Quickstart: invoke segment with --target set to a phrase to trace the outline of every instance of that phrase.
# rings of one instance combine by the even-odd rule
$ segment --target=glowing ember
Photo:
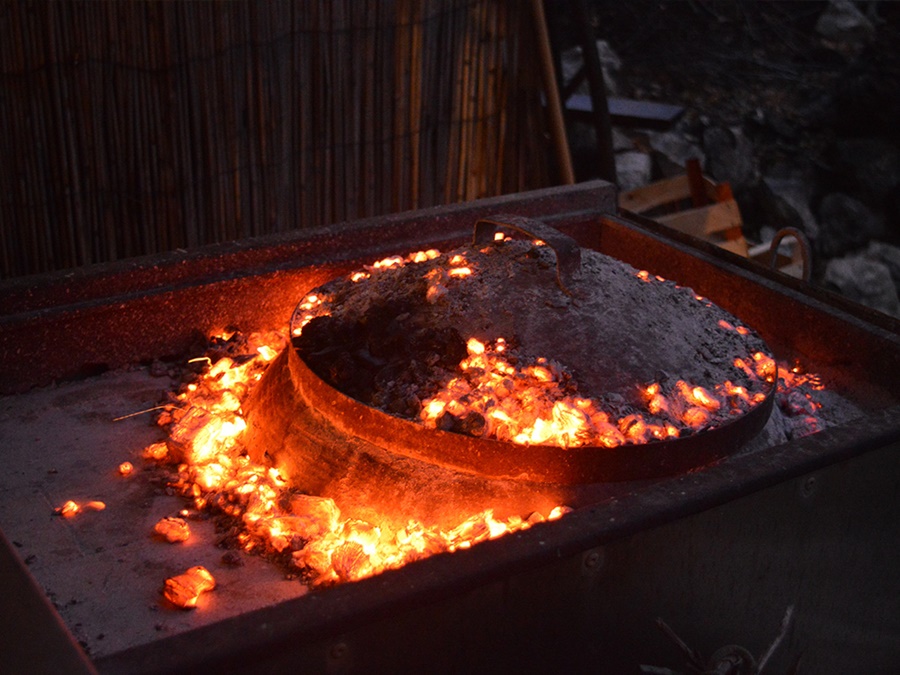
[[[199,598],[202,594],[215,588],[216,584],[214,577],[207,569],[201,566],[196,566],[188,569],[185,573],[166,579],[164,583],[163,592],[164,598],[177,607],[185,609],[192,609],[196,607]]]
[[[190,538],[190,529],[187,522],[181,518],[167,517],[158,521],[154,527],[154,535],[170,543],[178,543],[186,541]]]
[[[211,365],[195,384],[176,396],[181,406],[167,443],[150,445],[144,452],[145,460],[177,462],[177,476],[171,484],[192,501],[196,510],[206,510],[228,519],[241,530],[233,543],[246,550],[286,561],[315,585],[360,579],[441,552],[450,552],[561,516],[568,510],[561,506],[545,517],[537,512],[525,518],[496,519],[492,510],[460,515],[459,524],[447,529],[427,527],[412,518],[403,528],[395,531],[343,516],[334,500],[294,492],[277,470],[253,463],[244,453],[239,439],[246,425],[241,415],[241,400],[268,365],[266,346],[274,352],[283,347],[286,340],[278,336],[251,336],[252,355],[246,360],[226,357]],[[197,603],[192,584],[181,576],[167,580],[167,598],[177,606],[192,607]],[[155,535],[170,541],[183,541],[191,533],[183,518],[164,518],[154,528]],[[269,340],[266,344],[255,345],[256,340]]]
[[[437,553],[454,551],[564,515],[563,506],[544,516],[536,513],[499,520],[489,507],[477,513],[462,513],[453,527],[439,528],[411,519],[401,527],[391,528],[347,517],[332,499],[296,492],[287,476],[273,468],[255,463],[247,456],[242,440],[246,426],[241,405],[272,359],[287,345],[286,335],[249,335],[244,353],[207,359],[207,371],[183,389],[158,421],[169,428],[168,442],[149,445],[143,458],[177,467],[170,485],[190,500],[194,509],[217,515],[230,533],[227,544],[271,558],[299,572],[313,585],[358,580]],[[763,402],[771,384],[776,384],[779,409],[800,419],[810,418],[806,428],[814,432],[817,403],[811,394],[821,384],[816,377],[783,367],[761,352],[733,360],[729,378],[716,385],[663,377],[634,385],[634,401],[580,395],[568,370],[549,358],[520,353],[516,345],[501,338],[486,342],[470,337],[455,374],[437,393],[417,402],[420,420],[425,426],[525,444],[613,447],[675,438],[721,424]],[[440,303],[450,288],[471,287],[486,270],[461,255],[422,274],[427,303]],[[295,312],[290,331],[295,338],[312,319],[329,314],[330,291],[306,294]],[[384,259],[347,278],[356,282],[402,265],[432,261],[441,254],[431,250]],[[179,576],[166,581],[174,604],[187,608],[197,605],[196,587],[215,582],[196,572],[201,584]],[[160,537],[179,536],[178,519],[166,519]],[[743,333],[749,330],[733,321],[722,321],[716,330]],[[649,283],[665,283],[662,279],[641,271],[637,276]],[[463,354],[461,341],[448,367],[452,367]]]
[[[119,473],[123,476],[127,476],[134,472],[134,465],[130,462],[126,461],[121,463],[118,468]]]
[[[70,500],[55,510],[55,513],[65,518],[69,518],[73,517],[81,511],[80,506],[75,502]]]
[[[79,504],[72,500],[67,500],[62,506],[55,509],[54,513],[65,518],[71,518],[84,511],[101,511],[106,508],[106,504],[101,501],[90,501],[83,504]]]
[[[646,410],[626,410],[578,395],[570,376],[560,365],[543,358],[530,360],[512,353],[503,338],[487,345],[473,338],[467,341],[468,357],[459,364],[460,375],[450,380],[441,392],[422,403],[421,420],[427,427],[458,431],[462,420],[467,432],[521,444],[545,444],[563,447],[594,446],[613,447],[678,437],[687,429],[702,430],[725,416],[743,413],[765,400],[765,393],[759,391],[750,398],[746,388],[727,381],[713,391],[679,380],[667,387],[655,382],[642,389]],[[754,384],[768,380],[775,363],[761,354],[754,361],[754,368],[736,364]]]
[[[146,447],[142,453],[143,458],[152,461],[162,461],[168,456],[168,448],[165,442],[158,442]]]

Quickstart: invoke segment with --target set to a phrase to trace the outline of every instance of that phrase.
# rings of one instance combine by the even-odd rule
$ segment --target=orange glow
[[[288,482],[276,469],[256,464],[244,454],[240,439],[246,425],[241,415],[240,401],[268,365],[265,346],[276,352],[287,342],[279,337],[257,344],[264,337],[251,335],[252,357],[240,363],[226,356],[211,366],[193,389],[178,395],[179,403],[187,408],[170,431],[170,443],[179,450],[175,456],[165,443],[152,444],[142,454],[149,461],[179,461],[177,480],[172,485],[193,502],[194,508],[224,515],[241,526],[235,541],[247,552],[290,555],[288,560],[316,585],[360,579],[434,554],[466,548],[478,542],[530,527],[538,522],[561,516],[567,510],[561,507],[546,517],[538,513],[499,521],[490,509],[474,514],[460,514],[458,524],[448,528],[427,527],[413,519],[396,531],[344,517],[333,499],[292,493]],[[195,607],[199,594],[194,592],[195,579],[181,575],[166,581],[166,597],[178,607]],[[166,518],[156,524],[153,535],[169,541],[183,541],[190,537],[190,529],[184,518]],[[486,347],[474,339],[469,346],[475,352]],[[433,401],[431,409],[437,414],[442,403]]]
[[[118,472],[123,476],[127,476],[134,472],[134,465],[130,462],[126,461],[121,463],[118,468]]]
[[[296,336],[302,332],[302,328],[310,321],[317,316],[327,315],[329,313],[322,309],[321,305],[326,301],[326,298],[322,298],[315,294],[308,294],[298,306],[296,310],[302,310],[300,317],[299,324],[293,327],[293,334]],[[354,281],[369,277],[368,273],[360,272],[364,276],[354,279]]]
[[[751,397],[746,386],[737,386],[728,381],[715,387],[714,392],[681,380],[665,391],[659,382],[642,387],[640,395],[646,410],[624,414],[602,409],[600,402],[571,393],[572,383],[562,368],[544,358],[529,361],[518,354],[515,367],[506,357],[509,351],[506,341],[499,339],[490,345],[471,337],[467,343],[468,357],[459,363],[460,375],[452,379],[433,397],[423,402],[420,418],[428,428],[444,428],[446,414],[462,420],[474,413],[484,418],[483,436],[525,445],[585,446],[612,447],[678,438],[685,429],[697,430],[719,423],[715,415],[735,411],[746,411],[765,400],[765,392],[757,391]],[[753,370],[747,370],[749,381],[759,385],[762,378]],[[759,359],[761,373],[766,371],[765,359]]]
[[[183,609],[192,609],[196,607],[199,599],[202,594],[215,588],[216,584],[214,577],[207,569],[201,566],[190,567],[185,573],[164,580],[163,595],[171,604]]]
[[[287,336],[250,335],[247,358],[219,358],[198,380],[178,393],[168,442],[152,444],[143,453],[144,459],[177,465],[177,476],[171,484],[197,509],[225,517],[236,533],[230,544],[292,564],[313,586],[361,579],[434,554],[454,551],[564,515],[565,506],[544,515],[536,513],[498,519],[488,503],[479,513],[460,513],[453,527],[429,527],[412,517],[403,527],[391,528],[347,517],[331,498],[293,493],[289,477],[249,459],[242,444],[245,422],[241,405],[272,360],[287,343]],[[487,342],[471,337],[455,377],[433,396],[421,402],[420,420],[427,429],[452,429],[454,419],[474,419],[483,436],[519,444],[609,448],[670,439],[718,425],[731,416],[760,404],[766,397],[764,382],[777,382],[778,391],[797,383],[815,388],[818,378],[780,366],[762,352],[735,360],[733,378],[704,388],[686,380],[635,383],[632,400],[614,405],[579,394],[572,376],[560,364],[545,357],[524,356],[502,338]],[[454,277],[473,273],[463,256],[454,256],[450,268],[433,268],[426,276],[428,302],[439,302]],[[435,249],[385,259],[348,278],[356,280],[376,275],[376,270],[430,260],[440,255]],[[293,332],[298,334],[313,317],[325,315],[328,298],[309,293],[298,306]],[[790,405],[810,417],[817,403],[797,393]],[[195,606],[198,594],[176,592],[176,604],[186,597],[184,606]],[[665,281],[642,270],[637,276],[647,282]],[[721,322],[722,329],[740,331],[743,327]]]
[[[375,262],[372,266],[375,269],[388,268],[395,267],[403,265],[405,261],[402,257],[398,256],[391,256]]]
[[[184,410],[170,433],[170,441],[182,454],[174,456],[165,442],[151,445],[142,454],[150,461],[179,461],[176,488],[193,502],[194,508],[222,514],[241,526],[236,541],[245,551],[285,556],[314,586],[360,579],[437,553],[454,551],[564,514],[564,506],[544,517],[540,514],[499,520],[489,508],[474,514],[461,514],[457,525],[444,529],[428,527],[413,519],[397,530],[345,517],[332,499],[291,493],[288,479],[273,468],[255,464],[242,451],[241,438],[245,425],[239,404],[268,365],[265,355],[279,351],[287,341],[277,337],[251,336],[252,357],[240,363],[230,358],[219,359],[198,381],[196,387],[177,396]],[[434,429],[442,415],[482,414],[487,436],[522,444],[591,445],[610,448],[632,443],[642,443],[679,437],[685,428],[703,429],[722,411],[746,411],[766,396],[728,380],[711,391],[682,380],[670,386],[655,381],[635,390],[646,409],[619,415],[601,408],[599,402],[572,392],[564,370],[549,359],[523,359],[503,338],[489,343],[471,337],[467,342],[468,355],[460,364],[460,373],[437,396],[423,402],[421,417],[424,424]],[[776,364],[762,353],[734,363],[749,384],[758,383]],[[817,376],[778,366],[779,386],[797,382],[820,386]],[[808,417],[817,404],[803,397],[796,402]]]
[[[177,543],[187,541],[190,537],[190,529],[187,522],[181,518],[173,518],[170,517],[162,519],[156,523],[153,531],[154,535],[170,543]]]
[[[68,500],[60,507],[54,509],[54,513],[65,518],[71,518],[80,513],[87,510],[98,511],[104,510],[107,506],[104,502],[95,500],[89,501],[83,504],[79,504],[72,500]]]
[[[65,518],[69,518],[73,517],[80,512],[81,508],[76,502],[69,500],[60,507],[55,510],[57,514]]]

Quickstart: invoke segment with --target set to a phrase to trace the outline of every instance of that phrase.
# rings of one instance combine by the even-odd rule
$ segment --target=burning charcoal
[[[814,416],[817,410],[815,403],[811,400],[801,391],[796,389],[792,389],[785,394],[780,394],[777,398],[779,406],[784,413],[789,416],[798,416],[803,415]]]
[[[487,425],[484,417],[479,412],[470,412],[460,421],[461,433],[472,436],[482,436],[484,433]]]
[[[134,472],[134,465],[130,462],[127,461],[120,464],[118,468],[119,473],[123,476],[127,476]]]
[[[361,578],[368,575],[372,569],[371,561],[360,543],[349,541],[339,546],[333,553],[331,558],[332,566],[341,581],[348,581]]]
[[[333,499],[299,494],[293,496],[290,501],[290,510],[297,523],[296,529],[301,532],[308,538],[319,536],[335,530],[340,519],[340,512]]]
[[[69,518],[73,517],[80,512],[80,508],[78,504],[71,500],[69,500],[62,506],[55,509],[54,513],[63,517],[64,518]]]
[[[90,501],[80,505],[70,499],[62,506],[54,510],[54,513],[65,518],[71,518],[80,513],[86,510],[101,511],[106,508],[106,504],[101,501]]]
[[[173,462],[183,462],[190,452],[194,438],[200,430],[208,424],[211,414],[207,411],[199,407],[191,407],[172,430],[166,443],[169,455]]]
[[[214,578],[208,570],[200,565],[188,569],[185,573],[165,579],[163,591],[164,598],[174,605],[183,609],[192,609],[196,607],[199,598],[202,593],[213,590],[216,584]]]
[[[445,410],[436,420],[436,428],[440,430],[456,433],[461,433],[457,430],[460,428],[460,419]]]
[[[170,517],[166,517],[157,522],[153,531],[155,536],[164,540],[170,543],[178,543],[186,541],[190,538],[190,529],[187,522],[181,518]]]
[[[302,549],[291,554],[295,567],[309,569],[315,577],[321,577],[327,574],[331,569],[331,559],[330,542],[324,539],[311,542]]]

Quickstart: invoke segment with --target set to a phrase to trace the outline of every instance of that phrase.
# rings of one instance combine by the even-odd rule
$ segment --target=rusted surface
[[[470,236],[472,218],[511,208],[521,215],[540,216],[574,210],[615,210],[615,187],[603,181],[593,181],[567,188],[551,188],[335,225],[316,229],[131,260],[65,272],[0,282],[0,394],[23,391],[62,378],[81,377],[138,361],[185,352],[191,345],[193,331],[214,331],[235,323],[247,332],[283,325],[302,292],[366,261],[415,247],[457,245]]]

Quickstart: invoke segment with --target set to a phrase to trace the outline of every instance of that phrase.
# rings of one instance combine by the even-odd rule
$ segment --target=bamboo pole
[[[536,39],[544,85],[544,89],[550,121],[550,131],[556,155],[561,184],[574,184],[575,180],[568,143],[557,81],[553,64],[553,59],[543,5],[543,0],[531,0],[531,5],[533,16]]]

